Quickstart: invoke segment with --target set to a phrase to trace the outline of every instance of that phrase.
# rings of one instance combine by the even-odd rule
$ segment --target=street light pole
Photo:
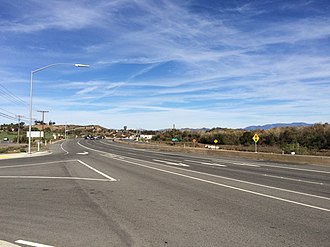
[[[29,130],[28,147],[28,154],[31,154],[31,137],[32,121],[32,92],[33,82],[32,84],[33,80],[33,73],[35,72],[31,71],[30,82],[30,101],[29,118],[30,122],[29,126]]]
[[[77,67],[83,67],[87,68],[91,67],[89,65],[81,64],[62,63],[57,63],[53,64],[50,64],[46,66],[39,68],[35,70],[31,71],[30,78],[30,101],[29,118],[30,122],[29,126],[29,130],[28,147],[28,154],[31,154],[31,139],[32,121],[32,101],[33,77],[34,73],[36,73],[42,70],[52,67],[60,65],[71,65]]]

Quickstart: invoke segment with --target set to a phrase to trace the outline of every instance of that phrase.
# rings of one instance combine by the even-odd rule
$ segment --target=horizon
[[[52,125],[51,126],[58,127],[70,126],[87,127],[92,127],[94,126],[110,130],[121,130],[125,127],[129,130],[153,131],[161,131],[174,129],[179,130],[200,130],[207,129],[205,130],[216,129],[223,129],[244,130],[249,131],[258,130],[259,127],[263,130],[280,127],[307,127],[319,124],[323,125],[325,124],[329,124],[328,122],[322,123],[321,122],[317,123],[294,122],[293,122],[291,123],[270,123],[262,125],[254,125],[246,126],[241,128],[221,127],[222,126],[204,127],[199,127],[195,128],[189,127],[182,127],[178,128],[174,127],[158,129],[146,129],[142,128],[134,129],[136,128],[131,128],[128,126],[122,126],[122,128],[108,128],[98,124],[91,124],[83,125],[71,123],[61,124],[56,124],[56,123]],[[0,125],[7,124],[18,124],[16,123],[10,122],[12,123],[1,123]],[[40,126],[40,124],[34,124],[31,126]],[[50,126],[46,123],[45,124],[45,128]],[[25,127],[26,126],[30,125],[27,123],[25,123]],[[274,127],[267,128],[270,126],[276,126]],[[264,128],[267,127],[266,129]]]
[[[20,114],[28,122],[30,72],[47,65],[56,63],[89,64],[91,68],[78,68],[66,65],[57,66],[34,74],[33,85],[33,118],[40,120],[42,115],[37,110],[47,110],[44,122],[52,121],[62,125],[72,122],[82,125],[100,125],[110,129],[121,129],[124,125],[134,129],[158,130],[170,128],[174,123],[177,128],[213,128],[217,126],[235,129],[258,125],[299,122],[312,123],[325,123],[330,121],[330,14],[330,2],[325,0],[292,2],[282,1],[206,1],[196,0],[181,2],[144,0],[133,2],[127,0],[111,1],[44,1],[40,0],[26,1],[13,0],[0,3],[0,56],[0,121],[15,121]]]

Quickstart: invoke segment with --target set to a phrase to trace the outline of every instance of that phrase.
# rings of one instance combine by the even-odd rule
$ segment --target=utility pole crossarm
[[[50,111],[41,110],[39,110],[37,111],[42,113],[42,131],[44,131],[44,117],[45,113],[48,113]]]

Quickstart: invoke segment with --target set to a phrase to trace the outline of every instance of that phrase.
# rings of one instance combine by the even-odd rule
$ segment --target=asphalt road
[[[87,140],[75,139],[52,145],[52,155],[20,159],[0,160],[0,240],[20,246],[266,246],[330,246],[330,167],[284,164],[228,158],[220,158],[139,149],[106,140]]]

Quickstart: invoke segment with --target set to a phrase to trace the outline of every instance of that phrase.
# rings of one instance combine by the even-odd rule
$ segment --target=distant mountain
[[[203,127],[204,128],[181,128],[176,130],[183,131],[198,132],[205,132],[211,129],[207,128]],[[169,128],[167,129],[160,129],[156,131],[164,132],[173,130]]]
[[[184,131],[199,132],[201,131],[204,132],[209,130],[209,128],[204,128],[206,127],[202,128],[182,128],[179,130]]]
[[[311,126],[314,124],[310,124],[302,122],[296,122],[292,123],[279,123],[263,125],[255,126],[249,126],[243,129],[245,130],[249,130],[251,131],[259,129],[266,130],[273,128],[280,127],[296,127],[307,126]]]

